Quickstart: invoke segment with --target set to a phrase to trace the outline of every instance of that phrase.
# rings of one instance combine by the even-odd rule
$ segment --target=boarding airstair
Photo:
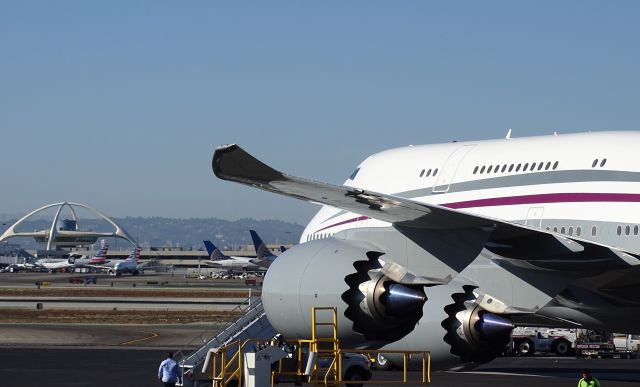
[[[277,333],[267,319],[262,302],[258,297],[251,297],[241,304],[238,309],[244,312],[242,316],[230,324],[194,352],[179,361],[182,375],[182,384],[177,385],[186,386],[211,385],[211,377],[202,373],[202,366],[210,351],[214,352],[219,348],[234,341],[250,339],[270,339]]]

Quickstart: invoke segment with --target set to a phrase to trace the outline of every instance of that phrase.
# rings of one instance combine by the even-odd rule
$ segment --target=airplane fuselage
[[[346,180],[345,185],[415,200],[484,216],[523,224],[640,253],[640,160],[635,157],[640,140],[640,132],[599,132],[575,134],[413,146],[393,149],[374,154],[361,163],[352,179]],[[327,237],[347,229],[363,227],[389,227],[387,223],[325,205],[309,223],[301,237],[301,242]]]
[[[387,150],[367,157],[341,187],[286,174],[264,164],[235,144],[217,148],[211,165],[218,177],[298,199],[325,204],[305,228],[299,244],[277,258],[265,275],[262,297],[267,316],[274,327],[287,336],[302,337],[309,334],[311,307],[337,306],[340,341],[348,345],[399,350],[430,349],[433,361],[440,364],[489,361],[504,349],[512,326],[533,322],[549,325],[639,333],[640,305],[640,247],[640,162],[634,157],[640,141],[640,132],[603,132],[413,146]]]
[[[214,267],[242,269],[245,270],[258,270],[262,268],[260,266],[251,262],[253,258],[243,257],[236,257],[234,256],[227,259],[215,260],[207,261],[207,264]]]

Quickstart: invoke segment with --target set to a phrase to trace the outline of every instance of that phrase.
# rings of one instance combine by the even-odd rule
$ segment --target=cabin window
[[[630,235],[630,227],[628,224],[625,228],[625,235]]]
[[[638,235],[638,225],[635,225],[634,228],[634,235]]]
[[[576,234],[577,236],[581,236],[581,228],[579,225],[576,229]]]
[[[433,173],[433,176],[437,176],[436,175],[438,171],[438,169],[436,168]]]
[[[473,174],[476,174],[479,168],[480,167],[476,166],[473,171]]]
[[[419,177],[423,177],[424,173],[425,173],[425,169],[423,169],[420,173]]]
[[[560,233],[563,234],[565,234],[566,230],[565,227],[561,227]]]
[[[606,158],[602,160],[600,164],[600,167],[604,167],[604,166],[606,163],[607,159]]]
[[[568,229],[568,233],[571,237],[573,234],[573,227],[569,227]]]
[[[617,234],[619,237],[622,233],[622,228],[623,227],[619,226],[617,228]]]
[[[481,174],[484,173],[485,169],[485,166],[482,166],[480,172]]]
[[[549,170],[550,166],[551,166],[551,162],[547,162],[546,167],[545,165],[545,170]]]
[[[558,230],[557,226],[556,228],[555,226],[553,229],[554,232],[557,232]]]
[[[531,171],[533,171],[535,169],[536,165],[535,161],[534,163],[532,163],[530,170]]]
[[[527,163],[526,162],[523,168],[523,172],[525,172],[528,168],[529,164]]]
[[[592,229],[592,236],[596,236],[597,232],[597,230],[596,226],[593,226]]]
[[[520,172],[519,171],[521,167],[521,164],[518,164],[516,168],[516,172]]]
[[[512,172],[513,168],[514,168],[514,164],[511,164],[509,167],[509,168],[508,172]]]
[[[542,161],[539,165],[537,170],[539,171],[543,168],[544,164]]]
[[[427,175],[425,176],[429,177],[431,175],[432,169],[430,169],[427,171]]]
[[[557,160],[553,165],[553,170],[555,170],[558,166],[559,162]]]
[[[504,173],[507,167],[507,165],[505,164],[502,166],[501,173]]]
[[[491,173],[492,169],[493,166],[490,165],[487,170],[487,173]]]
[[[593,168],[597,165],[598,161],[598,159],[595,159],[592,164],[592,168]]]
[[[500,164],[496,165],[494,169],[494,173],[498,173],[499,171],[499,169],[500,165],[498,165]]]

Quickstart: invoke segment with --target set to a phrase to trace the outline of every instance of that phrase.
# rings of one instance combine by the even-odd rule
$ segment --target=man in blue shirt
[[[158,371],[158,379],[162,381],[165,387],[174,387],[177,382],[179,378],[179,373],[178,366],[175,360],[173,360],[173,353],[169,351],[167,358],[160,365]]]

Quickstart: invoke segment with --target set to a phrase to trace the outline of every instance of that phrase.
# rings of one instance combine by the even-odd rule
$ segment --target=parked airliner
[[[312,306],[337,306],[341,344],[349,346],[406,350],[430,350],[435,367],[491,360],[502,351],[514,326],[522,324],[589,328],[640,334],[640,160],[637,156],[640,132],[600,132],[408,146],[379,152],[365,159],[342,186],[287,175],[261,162],[236,145],[217,147],[211,164],[217,177],[323,205],[302,234],[300,244],[284,252],[269,268],[263,286],[262,300],[270,323],[286,337],[310,337]]]
[[[242,257],[238,256],[228,257],[209,240],[202,241],[203,242],[208,253],[210,260],[206,262],[208,264],[212,266],[230,269],[251,270],[261,270],[260,266],[253,262],[254,258],[248,257]]]
[[[101,264],[99,263],[87,265],[87,266],[91,267],[105,271],[111,275],[115,276],[119,276],[122,274],[129,273],[133,275],[137,275],[141,273],[141,271],[138,267],[138,262],[140,259],[140,253],[141,249],[139,246],[135,246],[130,255],[126,259],[112,260]]]
[[[260,266],[265,268],[269,267],[274,260],[279,256],[274,255],[269,249],[259,236],[255,230],[249,230],[256,253],[256,258],[253,262]]]
[[[64,259],[54,258],[46,258],[40,259],[35,262],[35,266],[43,267],[52,271],[64,269],[72,269],[76,267],[82,267],[105,264],[107,261],[107,252],[110,245],[105,245],[92,257],[87,257],[83,255],[79,255],[72,253],[70,253],[68,258]]]

